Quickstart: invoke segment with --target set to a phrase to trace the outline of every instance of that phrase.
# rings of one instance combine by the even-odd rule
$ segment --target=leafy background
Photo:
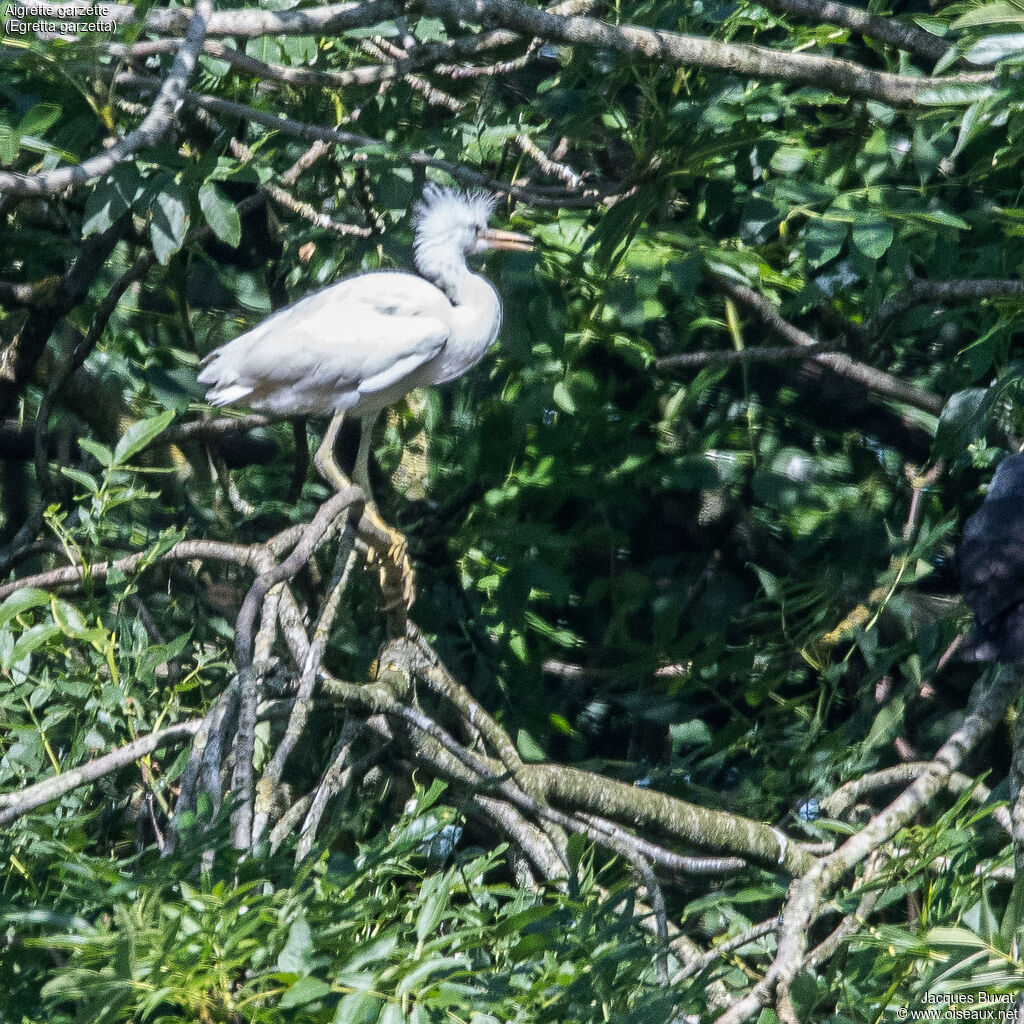
[[[400,407],[377,436],[377,492],[386,518],[407,532],[419,582],[413,617],[452,671],[501,721],[525,758],[560,760],[826,839],[848,826],[815,819],[815,808],[843,781],[932,752],[960,721],[978,668],[938,659],[966,623],[951,564],[959,527],[1021,426],[1020,293],[884,308],[912,279],[1019,279],[1022,252],[1020,14],[1014,4],[894,5],[886,11],[949,39],[958,71],[1001,61],[997,84],[899,110],[825,91],[627,59],[595,48],[545,45],[527,67],[499,77],[431,79],[459,108],[433,104],[405,78],[363,89],[270,87],[205,54],[193,89],[321,126],[344,123],[380,144],[331,150],[296,182],[294,197],[336,221],[374,228],[366,238],[324,231],[276,203],[239,208],[300,158],[309,143],[224,114],[204,119],[185,107],[178,132],[81,192],[20,202],[3,199],[3,278],[46,290],[90,237],[126,225],[85,299],[64,318],[4,430],[2,541],[9,545],[32,512],[41,516],[40,541],[17,556],[18,577],[76,556],[90,562],[195,536],[251,543],[312,515],[327,491],[312,477],[295,489],[296,436],[282,423],[210,444],[153,442],[161,430],[205,408],[195,378],[200,357],[289,301],[353,272],[410,264],[410,208],[428,177],[423,154],[508,182],[526,176],[554,198],[501,204],[499,219],[538,238],[537,252],[491,257],[485,271],[504,297],[506,322],[495,354],[466,378]],[[620,864],[577,847],[568,886],[529,894],[514,886],[504,853],[436,789],[392,766],[384,785],[339,807],[312,860],[295,870],[286,850],[235,863],[221,812],[201,807],[212,829],[161,860],[147,807],[166,810],[184,757],[158,757],[17,822],[1,835],[0,1015],[11,1021],[669,1020],[706,1010],[707,973],[666,991],[653,973],[654,942],[631,920],[633,895]],[[207,565],[110,580],[72,595],[31,595],[0,605],[0,788],[10,792],[168,723],[203,714],[231,677],[232,625],[248,579],[232,568]],[[971,991],[1019,990],[1018,900],[986,870],[1009,859],[990,814],[1007,793],[1008,734],[1000,731],[968,767],[995,787],[982,809],[960,799],[905,832],[872,885],[884,893],[875,924],[818,973],[806,971],[792,993],[804,1020],[870,1021],[921,996],[942,972]],[[22,170],[81,159],[135,123],[139,111],[103,36],[70,41],[5,37],[0,66],[0,164]],[[616,9],[620,20],[714,38],[840,56],[895,73],[930,73],[925,63],[828,25],[810,25],[754,4],[629,3]],[[884,402],[805,363],[782,360],[676,368],[658,361],[684,353],[750,349],[775,340],[723,291],[722,280],[752,284],[793,324],[947,401],[941,417]],[[784,891],[784,878],[751,869],[729,878],[677,878],[669,913],[702,942],[762,920]],[[153,264],[119,301],[93,352],[58,394],[48,422],[53,470],[46,482],[16,443],[105,297],[142,254]],[[366,63],[361,38],[399,38],[402,25],[387,22],[327,38],[272,36],[244,42],[246,55],[287,67],[339,70]],[[384,635],[372,573],[346,599],[328,659],[341,678],[364,679]],[[569,203],[514,142],[522,134],[548,153],[566,138],[565,159],[604,199]],[[924,489],[924,515],[909,532],[909,472],[941,457],[947,469]],[[422,43],[449,37],[443,19],[414,15],[407,25]],[[0,317],[4,340],[21,330],[32,305],[7,302]],[[727,991],[747,984],[745,960],[715,969]],[[330,713],[304,741],[321,758],[331,745]],[[743,948],[753,962],[773,948],[770,937]],[[288,780],[297,795],[308,780],[297,765]],[[170,53],[145,66],[166,73]]]

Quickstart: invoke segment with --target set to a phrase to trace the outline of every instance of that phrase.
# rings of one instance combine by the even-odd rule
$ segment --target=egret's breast
[[[465,288],[464,301],[452,308],[451,319],[452,329],[448,340],[443,349],[433,361],[433,383],[441,383],[460,377],[482,360],[498,337],[502,320],[502,307],[498,292],[487,280],[474,274],[472,285]]]

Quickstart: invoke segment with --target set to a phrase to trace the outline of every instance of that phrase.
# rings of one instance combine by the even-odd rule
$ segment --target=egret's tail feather
[[[251,387],[239,385],[230,385],[224,387],[216,386],[207,393],[207,401],[216,406],[221,406],[236,403],[249,396],[252,391]]]

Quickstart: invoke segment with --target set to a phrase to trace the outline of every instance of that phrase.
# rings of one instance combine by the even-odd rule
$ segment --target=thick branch
[[[690,352],[663,357],[656,360],[655,367],[659,370],[700,368],[711,365],[728,365],[755,362],[779,362],[795,360],[803,361],[828,351],[828,346],[815,344],[815,351],[813,355],[804,350],[792,347],[774,347],[768,346],[744,348],[738,350],[730,349]]]
[[[1000,721],[1019,690],[1019,681],[1012,670],[1006,669],[991,685],[975,708],[936,753],[927,771],[921,775],[885,809],[877,815],[860,831],[825,859],[828,881],[833,882],[897,832],[948,783],[950,777],[979,742]]]
[[[252,9],[216,12],[209,20],[208,35],[213,36],[230,36],[240,39],[249,39],[272,35],[328,35],[390,19],[399,14],[397,5],[386,0],[359,0],[297,10],[275,11]],[[99,20],[112,21],[121,26],[139,24],[135,7],[125,4],[92,4],[85,0],[67,4],[41,0],[34,0],[32,6],[46,19],[66,21],[72,8],[81,12],[80,17],[93,12]],[[144,32],[165,35],[179,35],[184,32],[193,13],[189,8],[160,8],[149,9],[143,21]]]
[[[558,42],[604,47],[634,58],[644,58],[671,65],[700,67],[758,80],[781,81],[824,88],[838,95],[876,101],[895,107],[915,106],[924,92],[956,84],[994,82],[992,75],[974,75],[951,78],[910,78],[874,71],[848,61],[799,53],[781,53],[759,46],[716,42],[703,38],[626,24],[612,25],[598,19],[574,16],[562,17],[529,6],[516,0],[424,0],[424,7],[430,14],[460,18],[480,24],[495,24]]]
[[[528,769],[535,776],[552,802],[578,810],[587,810],[606,818],[659,828],[702,848],[745,857],[776,870],[780,867],[791,874],[800,874],[811,867],[814,859],[776,828],[738,815],[698,806],[652,790],[642,789],[571,767],[535,764]]]
[[[76,260],[62,278],[49,303],[33,309],[19,332],[0,354],[0,418],[10,415],[19,396],[32,375],[51,335],[58,322],[88,296],[89,288],[125,231],[127,224],[126,218],[121,218],[103,233],[93,235],[86,239]]]
[[[293,576],[308,560],[344,510],[355,504],[366,502],[359,487],[351,486],[333,496],[321,505],[314,517],[304,529],[300,540],[284,561],[259,575],[250,587],[236,620],[235,663],[240,672],[252,664],[253,644],[253,628],[257,612],[271,588]]]
[[[893,318],[921,303],[932,302],[943,304],[955,303],[976,298],[1004,297],[1017,298],[1024,296],[1024,282],[1016,279],[962,279],[936,280],[918,279],[910,282],[903,291],[885,300],[871,319],[865,324],[864,331],[870,336],[877,336]]]
[[[866,37],[878,40],[899,49],[914,53],[928,60],[937,61],[944,56],[949,47],[945,41],[915,26],[891,18],[878,16],[833,0],[767,0],[767,6],[778,11],[806,18],[817,24],[829,23],[853,30]]]
[[[77,585],[87,579],[104,580],[112,567],[126,574],[132,574],[152,564],[203,559],[232,562],[245,566],[259,565],[259,559],[267,553],[262,545],[231,544],[209,540],[181,541],[164,554],[154,558],[147,550],[115,560],[95,563],[86,566],[78,565],[65,566],[12,581],[0,586],[0,601],[21,589],[32,587],[47,589]]]

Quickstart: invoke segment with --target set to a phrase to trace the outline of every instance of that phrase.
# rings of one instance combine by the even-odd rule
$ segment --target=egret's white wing
[[[295,303],[210,355],[198,381],[211,387],[208,396],[215,405],[242,401],[254,408],[283,413],[326,414],[355,406],[363,396],[396,386],[439,353],[449,335],[450,304],[442,292],[425,280],[405,273],[375,273],[348,279]]]

